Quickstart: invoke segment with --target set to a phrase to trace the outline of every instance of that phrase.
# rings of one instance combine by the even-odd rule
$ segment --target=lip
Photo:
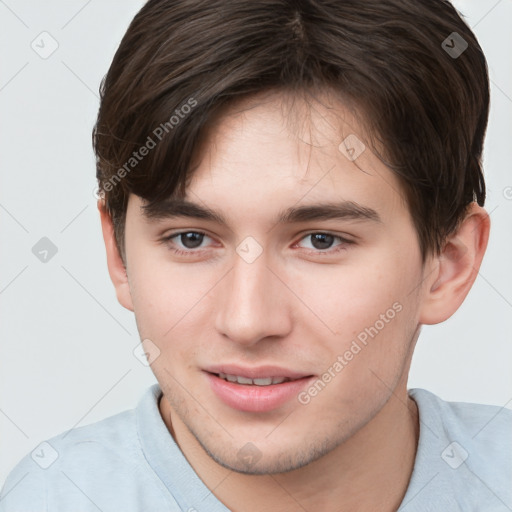
[[[239,366],[239,365],[226,364],[224,365],[220,365],[204,368],[205,372],[216,374],[222,373],[230,375],[234,375],[253,379],[273,377],[286,377],[294,380],[312,376],[309,374],[296,372],[282,367],[272,365],[268,365],[251,368]]]
[[[230,365],[223,365],[210,368],[204,371],[213,392],[223,403],[236,410],[246,412],[266,412],[274,410],[282,406],[291,400],[296,398],[301,391],[310,383],[314,376],[302,374],[275,366],[267,366],[255,368],[246,368]],[[241,376],[253,379],[273,377],[286,377],[294,380],[266,386],[246,385],[229,382],[217,376],[218,373]]]

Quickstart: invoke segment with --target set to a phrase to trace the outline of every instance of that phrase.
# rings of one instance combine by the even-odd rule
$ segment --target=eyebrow
[[[383,222],[376,210],[351,201],[334,202],[291,207],[279,213],[276,222],[282,224],[326,220],[356,220],[378,222]],[[200,219],[215,222],[227,226],[228,222],[221,213],[209,208],[184,199],[168,199],[151,206],[147,205],[142,207],[144,217],[150,220],[160,220],[176,218],[187,218]]]

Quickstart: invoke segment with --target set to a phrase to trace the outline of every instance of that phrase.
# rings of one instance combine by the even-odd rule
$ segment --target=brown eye
[[[200,246],[204,238],[204,234],[197,232],[184,232],[176,235],[185,248],[190,249],[194,249]]]
[[[346,248],[349,244],[353,244],[353,242],[338,235],[321,232],[314,232],[306,235],[301,240],[310,240],[310,246],[304,248],[313,250],[313,252],[322,252],[333,253]],[[336,239],[340,241],[340,243],[335,244]]]
[[[310,235],[312,244],[314,248],[321,250],[329,249],[333,242],[335,237],[333,235],[322,233],[316,233]]]
[[[175,253],[181,255],[192,255],[198,253],[201,246],[205,238],[210,238],[206,233],[198,231],[181,231],[183,232],[174,233],[164,237],[161,241],[167,245],[168,245],[169,249]]]

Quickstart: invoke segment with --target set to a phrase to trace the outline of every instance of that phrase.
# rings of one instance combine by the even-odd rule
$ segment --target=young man
[[[489,105],[487,66],[475,36],[448,2],[440,0],[288,1],[189,1],[149,0],[136,16],[121,43],[104,83],[94,139],[101,196],[98,202],[110,273],[120,304],[134,312],[144,351],[158,382],[144,394],[137,408],[50,439],[42,451],[43,465],[28,454],[9,475],[0,500],[0,511],[268,511],[512,511],[511,411],[492,406],[446,402],[424,389],[407,389],[408,369],[421,326],[445,321],[459,308],[474,282],[485,251],[489,232],[481,158]]]

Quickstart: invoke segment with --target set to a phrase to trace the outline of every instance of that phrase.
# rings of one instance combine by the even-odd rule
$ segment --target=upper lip
[[[223,364],[221,365],[215,365],[204,368],[204,371],[214,374],[224,373],[224,374],[256,379],[274,377],[285,377],[293,380],[311,376],[311,374],[303,373],[277,366],[271,365],[252,367],[246,367],[230,364]]]

